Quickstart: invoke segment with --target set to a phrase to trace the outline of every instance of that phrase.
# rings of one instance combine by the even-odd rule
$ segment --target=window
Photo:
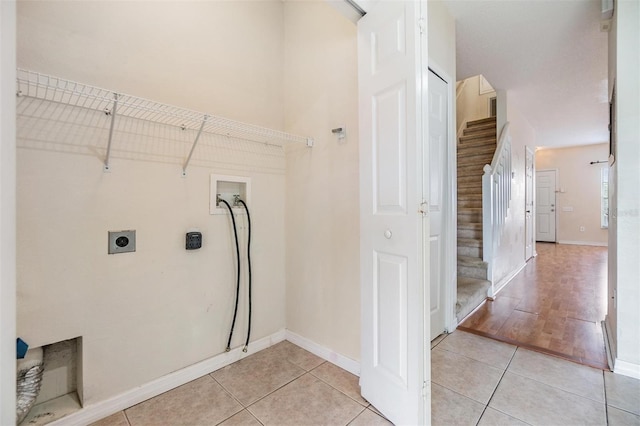
[[[604,229],[608,228],[609,216],[608,184],[609,180],[609,167],[601,168],[601,228]]]

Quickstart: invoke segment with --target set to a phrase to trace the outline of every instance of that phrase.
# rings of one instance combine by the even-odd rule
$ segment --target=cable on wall
[[[249,210],[247,205],[242,199],[238,198],[237,202],[243,205],[247,215],[248,230],[247,253],[248,275],[248,320],[247,335],[243,352],[247,352],[250,339],[251,330],[252,304],[252,272],[250,252],[251,240],[251,222]]]
[[[228,339],[227,347],[225,351],[229,352],[234,329],[237,315],[240,284],[240,261],[239,246],[237,230],[235,219],[232,209],[228,202],[222,198],[218,198],[218,201],[223,203],[229,211],[232,221],[234,233],[236,249],[237,278],[236,285],[235,304],[233,318]]]

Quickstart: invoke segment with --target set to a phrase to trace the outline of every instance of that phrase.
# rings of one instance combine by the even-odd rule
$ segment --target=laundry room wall
[[[313,134],[316,138],[314,148],[290,147],[287,156],[286,200],[287,269],[287,329],[333,352],[355,360],[360,358],[359,202],[358,135],[357,27],[324,1],[294,2],[285,2],[285,128],[292,133]],[[346,130],[345,139],[339,139],[331,130],[340,126]]]
[[[235,278],[233,236],[228,215],[209,215],[209,174],[214,173],[251,178],[252,248],[254,288],[252,341],[285,329],[285,160],[283,151],[204,136],[200,142],[186,178],[181,177],[182,164],[196,132],[120,122],[133,126],[115,133],[110,173],[102,172],[107,133],[87,122],[76,123],[70,109],[48,105],[57,115],[24,107],[31,100],[19,97],[17,182],[18,244],[17,333],[33,347],[82,336],[82,396],[85,404],[92,404],[223,352],[232,315]],[[224,117],[278,129],[284,127],[283,100],[283,3],[277,1],[207,2],[79,2],[18,1],[18,66],[24,68]],[[107,231],[136,229],[138,249],[133,253],[107,255]],[[233,347],[243,344],[246,327],[246,299],[243,291]],[[194,229],[203,232],[203,248],[185,251],[185,232]],[[103,120],[104,114],[85,114],[91,123]],[[242,237],[246,237],[246,217],[239,217]]]

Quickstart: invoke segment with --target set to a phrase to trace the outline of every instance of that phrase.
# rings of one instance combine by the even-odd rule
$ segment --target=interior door
[[[444,263],[444,252],[445,248],[443,231],[444,229],[443,222],[445,211],[445,190],[444,179],[446,175],[448,132],[448,87],[446,82],[431,70],[429,70],[428,90],[429,134],[429,187],[428,191],[429,209],[429,247],[430,260],[429,264],[430,278],[430,340],[434,339],[445,331],[445,293],[446,279]]]
[[[529,260],[534,254],[534,230],[533,213],[534,209],[533,200],[533,194],[534,180],[533,176],[534,170],[534,153],[530,148],[525,147],[526,158],[525,159],[525,230],[525,260]]]
[[[536,171],[536,241],[551,242],[556,242],[556,236],[556,172],[553,170],[549,171]]]
[[[424,289],[428,282],[428,229],[427,204],[423,194],[429,177],[423,173],[428,156],[423,150],[426,145],[426,21],[423,14],[426,9],[423,1],[376,2],[358,24],[360,139],[360,195],[361,303],[361,371],[360,382],[362,395],[395,424],[423,424],[430,415],[428,389],[430,354],[427,349],[429,316],[425,313],[429,295]]]

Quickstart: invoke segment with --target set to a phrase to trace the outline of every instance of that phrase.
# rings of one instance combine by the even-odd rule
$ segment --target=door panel
[[[533,215],[534,210],[533,199],[533,190],[534,184],[533,179],[534,167],[534,154],[532,150],[527,147],[525,149],[526,154],[525,165],[525,247],[525,260],[529,260],[534,254],[534,245],[535,243]]]
[[[387,376],[399,386],[406,387],[408,374],[405,356],[405,352],[407,337],[407,316],[406,310],[408,285],[407,280],[407,267],[408,261],[407,257],[393,255],[382,253],[376,253],[377,273],[374,277],[374,305],[378,307],[377,315],[374,315],[375,328],[374,339],[374,366],[389,375]]]
[[[419,211],[428,198],[424,195],[429,179],[422,172],[429,155],[425,152],[426,73],[422,72],[426,51],[426,41],[419,24],[424,5],[423,1],[376,2],[358,24],[359,87],[360,115],[360,227],[361,271],[361,371],[360,382],[362,395],[395,424],[422,424],[429,415],[429,404],[424,404],[423,388],[427,389],[429,353],[427,349],[429,316],[424,313],[429,301],[429,294],[423,291],[429,280],[427,265],[429,249],[427,242],[429,222]]]
[[[388,213],[407,214],[406,197],[406,142],[405,130],[406,122],[406,86],[402,84],[384,90],[378,94],[374,95],[372,108],[375,131],[372,135],[373,139],[375,162],[374,174],[376,187],[374,192],[376,196],[374,200],[374,210],[375,214]]]
[[[536,176],[536,241],[552,242],[556,242],[556,203],[555,199],[556,187],[556,171],[537,171]]]
[[[428,198],[429,202],[430,244],[430,322],[430,341],[444,332],[446,319],[445,302],[445,279],[443,259],[443,253],[445,249],[443,234],[444,196],[444,182],[447,161],[446,154],[448,139],[448,88],[446,82],[436,75],[433,71],[429,70],[428,110],[429,124],[429,189]]]

